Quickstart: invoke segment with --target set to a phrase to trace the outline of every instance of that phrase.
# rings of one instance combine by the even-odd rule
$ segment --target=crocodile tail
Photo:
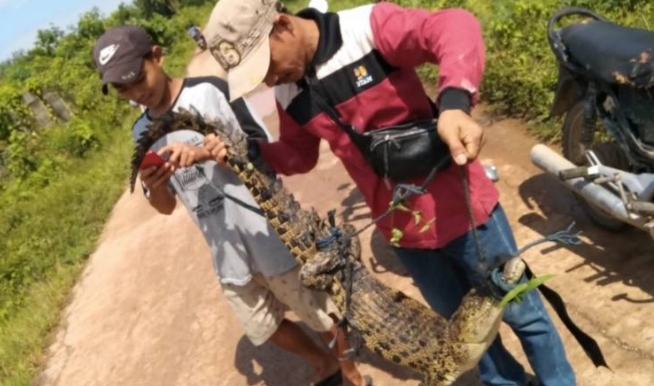
[[[133,151],[131,162],[131,170],[129,180],[130,193],[133,193],[134,191],[136,180],[141,164],[146,152],[150,148],[145,143],[145,137],[148,135],[144,132],[139,139]]]

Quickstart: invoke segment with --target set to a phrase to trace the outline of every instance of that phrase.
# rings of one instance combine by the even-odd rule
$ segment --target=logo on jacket
[[[364,86],[372,82],[373,80],[372,76],[368,73],[368,71],[366,67],[362,65],[358,66],[354,68],[354,73],[356,80],[356,86],[359,88]]]

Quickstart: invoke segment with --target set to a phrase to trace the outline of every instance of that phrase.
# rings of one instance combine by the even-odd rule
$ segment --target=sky
[[[81,14],[90,10],[95,6],[99,8],[102,14],[107,15],[117,8],[121,2],[131,3],[131,0],[0,0],[0,61],[10,58],[12,53],[20,49],[28,49],[32,47],[36,36],[36,32],[40,29],[47,29],[52,24],[56,25],[65,30],[68,26],[75,25]]]

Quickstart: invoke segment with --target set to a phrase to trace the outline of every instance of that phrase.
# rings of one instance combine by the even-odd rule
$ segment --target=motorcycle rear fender
[[[579,75],[575,74],[563,65],[559,64],[558,76],[554,99],[550,111],[550,116],[559,116],[568,112],[577,102],[583,98],[586,89],[588,85]]]

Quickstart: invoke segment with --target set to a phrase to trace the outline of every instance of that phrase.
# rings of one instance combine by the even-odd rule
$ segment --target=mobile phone
[[[160,167],[166,162],[165,159],[155,152],[151,150],[148,150],[145,155],[143,161],[141,162],[140,169],[143,170],[152,167]]]

